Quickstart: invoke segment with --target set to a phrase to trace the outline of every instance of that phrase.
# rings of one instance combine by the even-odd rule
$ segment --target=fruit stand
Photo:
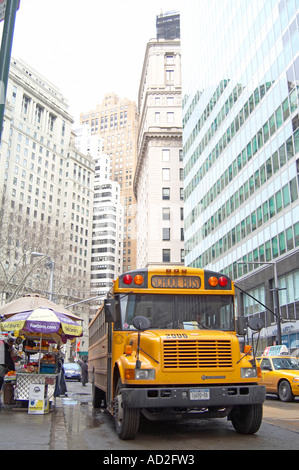
[[[31,344],[37,344],[37,346],[27,346],[24,340],[23,353],[26,358],[24,364],[20,364],[16,372],[16,378],[14,392],[14,398],[18,401],[25,401],[29,400],[30,394],[30,389],[31,385],[44,385],[44,398],[53,403],[56,381],[58,374],[59,348],[52,343],[42,339],[33,341],[32,335],[30,335],[30,340]],[[31,357],[38,356],[35,360],[31,360]]]
[[[0,323],[1,331],[12,332],[19,349],[18,351],[21,361],[15,364],[16,370],[6,375],[4,381],[10,384],[14,389],[14,399],[18,402],[29,402],[28,412],[34,414],[39,414],[40,409],[42,414],[49,409],[49,402],[55,402],[56,390],[59,380],[59,375],[62,371],[60,347],[69,339],[76,337],[82,336],[82,327],[78,325],[74,319],[70,318],[63,314],[47,308],[38,308],[32,311],[21,312]]]
[[[10,371],[5,375],[4,382],[4,404],[16,404],[21,408],[23,402],[29,401],[32,387],[37,386],[43,390],[43,399],[52,405],[55,400],[54,394],[55,390],[57,377],[59,376],[59,366],[60,350],[57,345],[51,341],[59,339],[58,335],[54,340],[50,334],[48,340],[39,338],[35,335],[28,333],[28,336],[17,336],[18,354],[20,361],[15,363],[16,371]]]

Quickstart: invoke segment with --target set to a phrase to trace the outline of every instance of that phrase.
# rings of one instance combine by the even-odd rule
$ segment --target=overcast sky
[[[139,84],[147,41],[156,37],[156,15],[169,11],[180,11],[181,0],[26,0],[22,0],[17,15],[12,53],[12,57],[23,60],[59,88],[69,101],[71,114],[77,120],[80,112],[92,109],[101,102],[106,93],[115,92],[122,98],[128,98],[137,102]],[[0,25],[0,36],[2,39],[3,21]]]

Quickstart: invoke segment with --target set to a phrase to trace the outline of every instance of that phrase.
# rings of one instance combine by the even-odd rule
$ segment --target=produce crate
[[[54,364],[41,364],[40,369],[40,373],[43,374],[54,374],[56,369],[56,365]]]

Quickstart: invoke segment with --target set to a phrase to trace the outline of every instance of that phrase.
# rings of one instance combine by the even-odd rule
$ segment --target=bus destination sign
[[[201,285],[201,281],[200,277],[196,276],[177,276],[157,275],[152,277],[151,281],[151,285],[153,288],[170,289],[199,289]]]

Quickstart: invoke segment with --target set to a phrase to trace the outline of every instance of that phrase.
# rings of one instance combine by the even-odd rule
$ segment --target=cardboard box
[[[29,391],[28,414],[45,414],[49,412],[49,400],[46,398],[47,394],[47,385],[43,384],[33,384],[35,383],[29,385]]]
[[[47,399],[29,399],[28,410],[28,414],[32,414],[39,415],[49,413],[49,400]]]

